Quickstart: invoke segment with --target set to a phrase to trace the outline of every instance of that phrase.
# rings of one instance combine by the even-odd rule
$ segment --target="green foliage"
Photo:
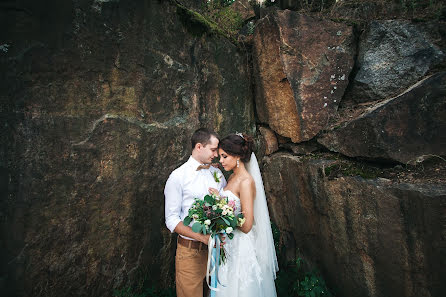
[[[236,11],[232,9],[231,5],[235,0],[212,0],[207,3],[203,9],[205,17],[211,21],[217,24],[220,29],[232,38],[236,37],[243,25],[244,21],[240,14]]]
[[[331,294],[326,287],[324,280],[319,277],[318,275],[314,274],[310,274],[306,276],[305,276],[304,280],[298,283],[298,290],[297,292],[298,296],[312,297],[331,296],[333,296]]]
[[[254,32],[255,26],[254,21],[251,21],[247,23],[247,35],[252,35]]]
[[[189,226],[192,220],[192,218],[188,216],[187,215],[183,221],[183,223],[185,226]]]
[[[281,267],[276,279],[276,288],[278,297],[292,297],[296,296],[311,297],[328,297],[333,296],[328,289],[321,275],[315,269],[307,270],[304,267],[304,262],[302,258],[299,257],[294,263],[288,263],[285,267]]]
[[[200,232],[202,229],[202,224],[198,223],[200,222],[195,222],[192,227],[192,231],[197,232],[195,233],[200,233]]]
[[[340,175],[343,176],[359,176],[366,179],[373,179],[379,177],[380,172],[377,168],[373,168],[363,164],[359,163],[355,164],[348,162],[340,162],[324,168],[324,172],[325,176],[332,177],[336,177]]]
[[[199,12],[188,8],[176,0],[169,0],[177,6],[177,14],[190,33],[196,36],[200,36],[205,33],[216,34],[226,37],[234,43],[237,43],[237,36],[243,25],[244,21],[240,14],[231,8],[231,5],[235,0],[212,0],[205,3]]]
[[[278,297],[295,297],[299,296],[310,297],[328,297],[333,296],[328,289],[323,279],[318,271],[314,269],[310,269],[308,265],[304,265],[304,261],[301,256],[297,256],[297,260],[280,265],[280,269],[275,280],[276,289]],[[282,241],[280,231],[274,223],[271,223],[272,230],[277,256],[280,261],[285,250],[285,246]],[[300,254],[298,250],[296,254]]]
[[[220,30],[216,23],[209,20],[201,14],[193,10],[189,9],[183,5],[174,0],[171,1],[177,6],[177,14],[179,15],[180,19],[190,33],[196,36],[200,36],[207,32],[207,33],[211,33],[220,34],[224,35],[224,32]]]

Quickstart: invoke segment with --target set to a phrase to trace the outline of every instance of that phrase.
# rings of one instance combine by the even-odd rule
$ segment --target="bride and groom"
[[[204,280],[207,268],[209,235],[193,232],[191,228],[182,223],[195,198],[211,193],[227,197],[236,204],[236,214],[242,211],[246,220],[242,226],[235,230],[233,239],[224,241],[227,258],[225,263],[218,270],[220,284],[216,292],[217,297],[276,297],[274,281],[278,268],[265,194],[260,172],[256,158],[253,152],[253,139],[247,135],[239,133],[229,135],[219,141],[217,134],[207,129],[202,128],[195,131],[191,137],[192,153],[188,161],[172,172],[167,181],[164,192],[165,196],[165,213],[166,225],[171,232],[179,233],[175,260],[176,270],[176,289],[178,297],[199,297],[208,295]],[[219,169],[210,165],[214,157],[219,157],[221,164],[226,171],[233,171],[227,182]]]

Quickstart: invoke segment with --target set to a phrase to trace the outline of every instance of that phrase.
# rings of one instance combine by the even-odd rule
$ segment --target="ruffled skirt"
[[[276,297],[275,284],[271,273],[266,274],[262,268],[256,256],[256,248],[263,248],[254,246],[254,240],[252,232],[246,234],[238,230],[234,230],[234,239],[226,239],[225,249],[227,253],[227,258],[226,263],[220,266],[219,271],[219,279],[222,285],[218,285],[219,291],[215,292],[217,297]]]

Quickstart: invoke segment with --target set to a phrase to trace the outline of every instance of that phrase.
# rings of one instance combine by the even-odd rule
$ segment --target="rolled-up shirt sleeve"
[[[175,228],[181,221],[182,196],[181,180],[174,171],[169,177],[166,183],[164,191],[165,199],[165,222],[168,229],[173,233]]]

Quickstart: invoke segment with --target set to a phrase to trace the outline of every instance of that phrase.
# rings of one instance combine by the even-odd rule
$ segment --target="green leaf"
[[[210,204],[214,204],[214,198],[212,196],[208,195],[207,194],[204,198],[204,201]]]
[[[237,226],[237,218],[233,218],[230,222],[231,222],[231,226],[234,230]]]
[[[232,240],[234,236],[234,234],[232,233],[228,234],[227,233],[228,238]]]
[[[202,229],[202,224],[201,224],[198,222],[197,222],[193,224],[192,228],[193,232],[200,233],[200,232]]]
[[[202,232],[205,236],[207,233],[206,226],[204,225],[202,225]]]
[[[315,297],[315,292],[314,291],[310,291],[310,295],[311,297]]]
[[[183,221],[183,223],[185,226],[189,226],[192,220],[192,218],[188,216],[187,215]]]
[[[225,223],[226,225],[230,226],[230,223],[226,218],[222,217],[221,218]]]
[[[216,224],[220,225],[224,225],[225,222],[221,219],[223,218],[220,218],[216,219]]]

